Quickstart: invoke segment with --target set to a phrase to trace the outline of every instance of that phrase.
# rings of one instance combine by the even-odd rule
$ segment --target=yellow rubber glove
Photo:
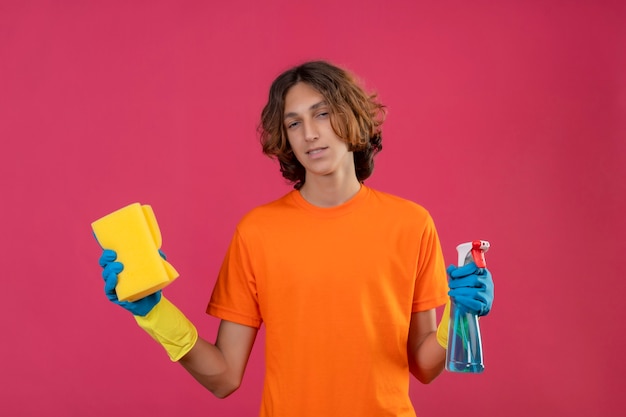
[[[450,299],[446,304],[439,324],[437,330],[437,340],[440,345],[445,349],[447,349],[448,343],[449,319],[450,313]]]
[[[194,325],[187,319],[183,313],[162,295],[161,299],[147,315],[143,316],[134,316],[139,326],[145,330],[156,341],[163,346],[172,361],[177,361],[190,351],[195,344],[198,338],[198,332]]]

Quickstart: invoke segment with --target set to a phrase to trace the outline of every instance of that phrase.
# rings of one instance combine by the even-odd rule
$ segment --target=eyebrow
[[[309,109],[310,111],[315,110],[321,107],[328,105],[327,101],[325,100],[323,100],[309,107]],[[295,112],[289,112],[291,113],[287,113],[284,115],[284,119],[290,118],[291,117],[295,117],[299,115]]]

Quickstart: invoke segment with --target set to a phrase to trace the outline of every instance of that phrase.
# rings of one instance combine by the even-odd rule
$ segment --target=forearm
[[[421,382],[426,384],[431,382],[441,373],[444,368],[445,364],[446,351],[444,347],[446,343],[441,343],[437,337],[436,312],[434,308],[428,311],[413,313],[410,326],[408,345],[408,353],[409,367],[412,374]],[[443,321],[438,328],[446,327],[444,333],[447,333],[447,321]]]
[[[443,370],[445,365],[446,351],[437,341],[436,332],[433,331],[426,336],[419,345],[409,352],[409,364],[411,373],[421,382],[426,384],[432,382]]]
[[[218,347],[198,337],[198,333],[195,327],[185,316],[182,312],[163,296],[158,304],[145,316],[135,316],[137,323],[154,339],[161,344],[172,361],[179,362],[191,375],[216,396],[225,397],[234,391],[239,385],[238,379],[230,369],[226,357]]]
[[[188,353],[180,359],[181,365],[202,385],[219,398],[223,398],[229,395],[239,387],[243,378],[248,359],[256,337],[258,329],[223,320],[221,320],[216,343],[212,344],[200,338]]]
[[[179,360],[179,363],[203,386],[218,398],[223,398],[229,395],[237,389],[239,385],[239,378],[230,371],[224,356],[218,347],[199,337],[197,341],[189,352]]]

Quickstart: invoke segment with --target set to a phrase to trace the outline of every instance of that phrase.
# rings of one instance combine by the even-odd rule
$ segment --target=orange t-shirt
[[[345,204],[330,208],[320,208],[307,203],[296,190],[275,201],[252,210],[239,222],[222,267],[206,312],[222,319],[254,327],[266,324],[266,371],[260,416],[267,417],[416,416],[409,397],[409,371],[407,355],[407,341],[411,313],[432,309],[446,302],[448,289],[444,261],[437,233],[431,217],[425,209],[412,202],[362,186],[358,194]]]

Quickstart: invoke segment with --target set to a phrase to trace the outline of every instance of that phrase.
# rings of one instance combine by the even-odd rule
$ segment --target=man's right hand
[[[198,336],[195,326],[172,304],[165,298],[160,290],[155,293],[133,302],[119,300],[115,291],[118,280],[118,275],[123,269],[123,263],[116,262],[117,256],[116,251],[104,249],[99,261],[100,265],[103,269],[102,275],[105,282],[105,292],[110,301],[121,306],[132,313],[139,326],[143,328],[150,336],[163,346],[172,361],[177,361],[187,353],[196,343]],[[160,252],[161,257],[165,255]]]
[[[117,255],[114,250],[104,249],[99,261],[99,265],[103,268],[102,276],[105,282],[105,294],[110,301],[121,306],[132,313],[135,316],[146,316],[161,299],[161,292],[160,290],[155,293],[133,302],[125,301],[119,301],[115,290],[118,280],[118,274],[123,271],[124,267],[122,263],[116,261]]]

